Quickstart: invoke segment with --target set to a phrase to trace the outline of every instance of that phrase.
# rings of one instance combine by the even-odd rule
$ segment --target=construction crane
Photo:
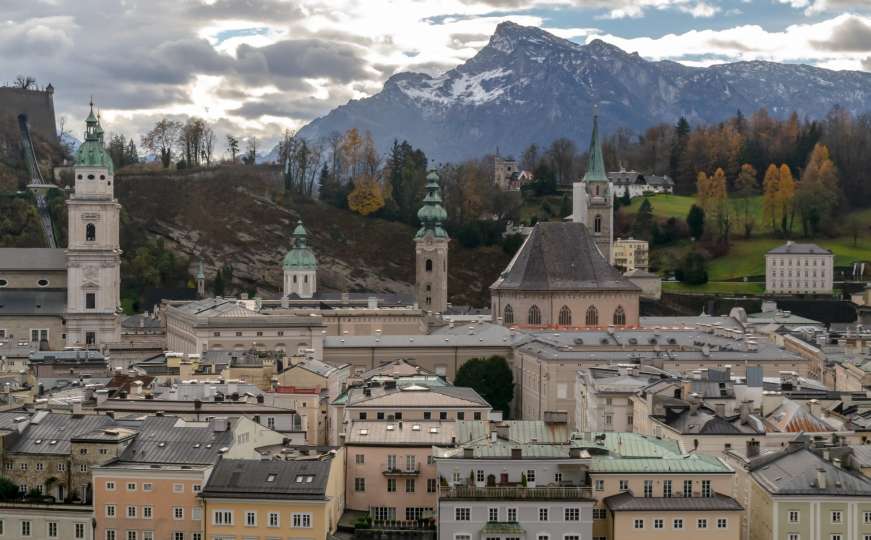
[[[49,248],[58,248],[54,232],[53,224],[46,199],[47,190],[58,188],[53,183],[47,182],[41,174],[36,156],[35,148],[32,142],[29,124],[27,115],[23,113],[18,115],[21,143],[30,179],[27,187],[34,193],[41,225]]]

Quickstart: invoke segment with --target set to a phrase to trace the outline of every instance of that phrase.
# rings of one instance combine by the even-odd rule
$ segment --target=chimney
[[[750,404],[753,402],[749,400],[742,400],[740,407],[740,421],[742,425],[747,424],[749,420],[750,410]]]
[[[751,439],[746,442],[746,454],[747,458],[751,459],[759,456],[760,452],[760,442],[755,439]]]
[[[522,448],[511,448],[511,459],[516,460],[522,459]]]
[[[367,300],[367,304],[369,309],[377,309],[378,307],[378,301],[377,297],[373,296],[369,296]]]
[[[698,393],[691,393],[689,401],[690,406],[689,410],[689,414],[694,416],[697,415],[699,408],[701,404],[701,400]]]
[[[581,449],[577,447],[570,447],[569,450],[569,457],[573,459],[580,459],[581,457]]]
[[[224,417],[217,417],[212,420],[212,428],[214,432],[226,432],[229,428],[229,422],[228,418]]]
[[[826,489],[826,470],[822,467],[816,469],[816,481],[818,489]]]
[[[720,417],[724,417],[726,416],[725,403],[716,403],[715,406],[716,415]]]
[[[812,399],[808,401],[807,407],[811,415],[818,417],[820,413],[819,401],[816,399]]]
[[[505,440],[508,440],[509,432],[509,425],[502,423],[501,424],[497,424],[494,428],[498,438]]]
[[[497,433],[494,429],[494,431],[491,431],[490,436],[491,434],[491,442],[497,442],[498,438]]]

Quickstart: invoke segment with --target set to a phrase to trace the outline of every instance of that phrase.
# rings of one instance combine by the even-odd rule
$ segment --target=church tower
[[[599,249],[606,260],[610,261],[613,238],[613,186],[606,175],[598,128],[598,113],[594,111],[592,136],[589,149],[587,169],[582,181],[573,184],[573,221],[584,223]]]
[[[416,252],[416,277],[415,284],[416,302],[421,309],[443,314],[447,308],[447,293],[448,289],[447,276],[448,249],[449,237],[442,225],[447,218],[447,214],[442,204],[438,174],[431,171],[427,177],[426,194],[418,214],[421,226],[415,236]]]
[[[197,295],[199,299],[205,298],[205,280],[204,265],[202,260],[199,260],[198,267],[196,275]]]
[[[104,146],[103,130],[91,104],[91,110],[86,122],[84,141],[77,151],[74,169],[75,186],[73,193],[66,203],[68,214],[68,243],[66,252],[68,291],[65,317],[67,346],[96,347],[120,341],[120,265],[119,224],[120,204],[115,200],[113,191],[114,169],[112,161]]]
[[[293,242],[292,247],[286,255],[283,262],[284,280],[283,297],[287,297],[295,293],[299,298],[312,298],[316,292],[317,261],[312,251],[307,245],[307,232],[300,220],[293,232]]]

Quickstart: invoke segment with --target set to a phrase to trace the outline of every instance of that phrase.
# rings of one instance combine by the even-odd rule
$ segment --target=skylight
[[[266,482],[271,483],[275,481],[277,475],[273,473],[271,473],[267,475]]]

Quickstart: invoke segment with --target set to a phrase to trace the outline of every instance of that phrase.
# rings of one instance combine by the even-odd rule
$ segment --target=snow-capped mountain
[[[717,122],[742,110],[746,115],[764,106],[774,116],[784,117],[794,110],[802,117],[821,118],[836,104],[854,112],[871,111],[871,73],[827,70],[808,66],[755,61],[696,68],[669,61],[652,62],[597,39],[584,46],[562,39],[540,29],[507,22],[499,25],[487,45],[462,65],[436,77],[419,73],[400,73],[387,80],[381,93],[347,103],[306,125],[299,134],[312,140],[353,127],[371,131],[380,149],[386,150],[394,139],[405,139],[424,150],[433,161],[455,161],[495,152],[518,155],[530,142],[544,145],[561,136],[572,138],[582,149],[587,146],[591,125],[590,115],[594,104],[598,104],[603,128],[608,133],[622,126],[638,133],[659,122],[673,123],[682,115],[692,122]]]

